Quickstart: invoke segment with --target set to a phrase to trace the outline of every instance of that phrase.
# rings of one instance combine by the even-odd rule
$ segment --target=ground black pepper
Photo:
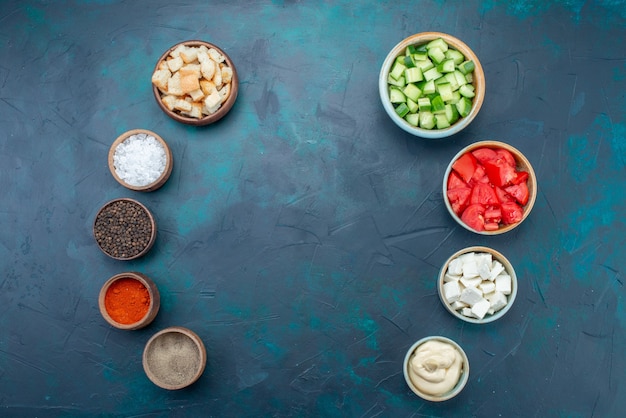
[[[127,199],[119,199],[111,202],[103,207],[97,215],[94,225],[94,236],[100,248],[107,254],[114,258],[127,259],[134,257],[141,253],[150,243],[153,232],[149,213],[138,203]]]

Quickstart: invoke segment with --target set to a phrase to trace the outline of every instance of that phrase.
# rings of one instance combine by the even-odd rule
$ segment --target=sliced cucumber
[[[399,87],[403,87],[407,84],[406,83],[404,76],[399,77],[398,81],[389,75],[387,81],[389,85]]]
[[[434,128],[435,124],[435,121],[434,114],[430,112],[426,111],[422,112],[420,110],[419,117],[419,126],[425,129],[430,129]]]
[[[406,103],[401,103],[397,106],[395,110],[397,114],[401,117],[403,117],[409,113],[409,109]]]
[[[470,113],[472,104],[471,100],[465,97],[462,97],[455,105],[457,109],[459,114],[461,117],[465,117]]]
[[[390,76],[397,80],[399,77],[403,75],[406,68],[406,67],[403,63],[399,62],[396,61],[393,66],[390,72]]]
[[[410,124],[414,126],[418,126],[419,124],[419,113],[410,113],[405,116],[406,121]]]
[[[390,90],[390,99],[391,103],[398,103],[396,104],[405,103],[406,101],[406,97],[402,91],[399,88],[395,87],[391,87]]]
[[[410,83],[406,85],[402,91],[407,98],[415,102],[419,99],[422,93],[422,92],[415,84],[411,83]]]
[[[434,48],[438,48],[444,52],[446,52],[449,48],[448,44],[442,38],[438,38],[436,39],[431,41],[426,44],[426,49],[429,50]]]
[[[465,84],[459,88],[459,93],[463,96],[467,98],[473,98],[475,95],[475,93],[473,85],[469,84]]]
[[[389,97],[396,113],[411,125],[425,129],[445,129],[470,114],[472,107],[472,99],[475,95],[474,78],[475,63],[457,50],[448,46],[443,39],[439,38],[424,44],[408,46],[401,55],[397,56],[392,65],[388,77]]]
[[[406,82],[409,83],[413,83],[418,82],[423,80],[424,78],[422,71],[419,67],[411,67],[413,68],[408,68],[404,71],[405,75]]]

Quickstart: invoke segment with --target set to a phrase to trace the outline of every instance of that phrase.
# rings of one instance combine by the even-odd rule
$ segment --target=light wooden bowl
[[[118,198],[110,201],[104,204],[99,210],[94,220],[93,229],[93,233],[97,244],[101,251],[110,257],[119,260],[132,260],[143,256],[151,249],[156,239],[157,229],[155,218],[148,208],[138,201],[130,198]],[[123,213],[117,213],[114,215],[106,214],[106,212],[112,205],[116,205],[120,202],[133,205],[147,216],[150,227],[150,234],[145,246],[139,249],[136,253],[125,254],[114,254],[107,244],[112,237],[106,234],[106,231],[100,231],[99,228],[107,228],[111,221],[117,221],[118,225],[113,225],[114,228],[123,225],[127,227],[122,238],[127,239],[133,238],[128,235],[128,229],[131,229],[135,226],[125,218]]]
[[[153,84],[153,93],[157,103],[164,113],[176,121],[189,125],[198,126],[208,125],[216,122],[223,118],[232,108],[237,98],[239,83],[236,67],[231,59],[222,49],[211,43],[199,40],[187,40],[179,43],[173,46],[163,53],[156,63],[154,70],[158,69],[161,62],[165,60],[179,45],[183,45],[195,47],[203,45],[209,48],[215,49],[224,56],[226,64],[232,68],[232,76],[230,92],[229,96],[226,101],[222,104],[218,111],[210,115],[206,115],[200,119],[190,117],[179,112],[169,110],[162,101],[162,92]]]
[[[111,146],[108,155],[108,163],[110,171],[116,181],[125,187],[131,190],[145,192],[155,191],[164,185],[169,178],[173,168],[173,158],[172,153],[169,147],[162,137],[151,131],[144,129],[133,129],[118,136]],[[132,136],[138,134],[144,134],[152,136],[163,146],[166,157],[166,164],[163,173],[153,182],[149,184],[140,186],[128,184],[117,173],[114,161],[114,159],[117,147],[127,139]]]
[[[143,328],[150,324],[155,319],[160,307],[160,294],[154,281],[144,274],[137,272],[123,272],[115,275],[107,280],[100,290],[98,302],[100,312],[104,319],[111,325],[116,328],[124,330],[135,330]],[[109,313],[106,303],[106,296],[109,289],[115,282],[126,278],[132,279],[141,283],[147,289],[150,299],[150,303],[146,315],[137,322],[129,324],[125,324],[115,321]]]
[[[463,389],[467,383],[469,378],[469,361],[465,352],[457,343],[450,339],[442,336],[430,336],[421,339],[412,345],[406,353],[403,364],[403,373],[407,384],[414,393],[421,398],[433,402],[440,402],[448,400],[458,395]],[[460,377],[453,389],[443,395],[437,396],[425,393],[419,389],[412,380],[410,376],[410,362],[414,353],[420,345],[433,340],[449,344],[455,348],[461,355],[463,363]]]
[[[510,231],[521,225],[524,220],[528,217],[535,203],[537,195],[537,178],[532,166],[528,159],[517,149],[510,145],[503,142],[492,140],[486,140],[474,143],[467,146],[460,150],[451,160],[445,172],[443,179],[443,198],[446,206],[450,214],[456,222],[464,228],[472,232],[483,235],[499,235]],[[522,207],[523,211],[523,216],[521,221],[514,224],[506,225],[502,225],[499,229],[490,231],[477,231],[466,224],[454,211],[447,197],[447,182],[452,170],[452,166],[456,160],[466,153],[483,147],[497,149],[504,149],[510,152],[515,158],[517,169],[528,172],[528,177],[527,184],[529,192],[529,198],[527,203]]]
[[[454,316],[466,322],[477,324],[486,324],[497,320],[505,315],[510,309],[515,301],[518,289],[518,283],[516,273],[510,261],[502,254],[494,249],[482,246],[472,246],[460,250],[449,257],[443,265],[439,274],[437,287],[440,300],[446,310]],[[449,266],[450,262],[454,259],[464,254],[473,252],[476,253],[490,253],[493,260],[499,261],[504,267],[506,273],[510,275],[511,279],[511,294],[507,296],[507,305],[493,314],[488,314],[481,319],[471,317],[464,315],[459,311],[454,309],[445,297],[444,286],[444,278]]]
[[[145,373],[154,384],[164,389],[171,390],[177,390],[189,386],[198,380],[205,369],[207,358],[206,349],[200,337],[189,329],[182,327],[169,327],[158,332],[149,339],[145,346],[142,360]]]
[[[401,41],[389,52],[382,65],[379,76],[379,93],[381,101],[386,112],[395,124],[405,131],[416,136],[429,139],[438,139],[448,137],[461,131],[467,127],[479,113],[485,97],[485,75],[479,59],[469,46],[459,39],[449,34],[438,32],[422,32],[410,36]],[[410,45],[421,45],[439,38],[444,39],[447,44],[460,52],[468,59],[474,61],[475,68],[473,73],[474,77],[475,95],[472,101],[472,108],[469,114],[447,128],[443,129],[425,129],[413,126],[397,114],[389,96],[388,76],[395,60],[399,55],[404,54],[405,49]]]

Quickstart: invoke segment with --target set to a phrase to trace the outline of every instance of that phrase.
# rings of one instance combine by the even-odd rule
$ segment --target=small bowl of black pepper
[[[133,260],[146,254],[152,247],[156,239],[156,221],[148,208],[136,200],[128,198],[120,198],[108,202],[99,210],[94,220],[93,231],[95,239],[100,249],[107,255],[118,260]]]

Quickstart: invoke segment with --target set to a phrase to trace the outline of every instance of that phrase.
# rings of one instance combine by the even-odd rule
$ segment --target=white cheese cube
[[[448,266],[447,274],[455,275],[459,276],[462,275],[462,267],[463,263],[461,259],[460,258],[456,258],[452,260],[451,260]]]
[[[474,316],[480,319],[483,319],[485,315],[490,308],[490,303],[489,301],[485,299],[481,299],[481,300],[477,302],[471,307],[471,311]]]
[[[468,307],[464,307],[466,308],[462,308],[461,313],[463,315],[469,317],[474,317],[474,314],[472,313],[472,309]]]
[[[479,277],[472,278],[468,278],[462,277],[460,280],[464,287],[471,287],[478,288],[481,283],[482,283],[482,279]]]
[[[473,252],[470,252],[463,254],[458,257],[461,261],[464,264],[468,262],[475,262],[475,255],[477,255]]]
[[[476,262],[474,261],[467,261],[469,262],[464,262],[462,267],[463,273],[463,277],[467,278],[471,278],[478,277],[478,267]]]
[[[488,280],[490,278],[491,272],[491,263],[489,262],[483,261],[478,264],[478,273],[480,277],[484,280]]]
[[[500,310],[506,306],[508,302],[507,298],[503,293],[496,291],[489,299],[491,308],[496,312]]]
[[[496,312],[495,311],[493,308],[490,308],[487,312],[487,314],[492,315]]]
[[[491,270],[490,280],[494,281],[496,277],[505,270],[503,265],[498,261],[494,259],[493,264]]]
[[[443,284],[444,296],[448,303],[452,303],[458,301],[461,295],[461,289],[458,281],[451,281]]]
[[[469,306],[464,303],[459,301],[455,301],[449,306],[451,306],[453,310],[460,310],[460,309],[468,307]]]
[[[481,291],[473,287],[469,287],[462,290],[460,297],[460,301],[467,304],[467,305],[472,306],[479,301],[483,299],[483,295]]]
[[[500,292],[506,295],[510,295],[511,293],[512,287],[511,278],[508,274],[502,273],[495,278],[495,284],[497,293],[498,292]]]
[[[489,267],[491,270],[492,261],[492,257],[491,253],[483,252],[485,253],[476,253],[475,257],[478,264],[486,263]]]
[[[459,275],[454,275],[447,273],[444,276],[444,282],[457,281],[457,282],[460,280],[461,276]]]
[[[482,281],[480,285],[477,287],[483,292],[483,296],[491,293],[495,291],[495,283],[490,281]]]

